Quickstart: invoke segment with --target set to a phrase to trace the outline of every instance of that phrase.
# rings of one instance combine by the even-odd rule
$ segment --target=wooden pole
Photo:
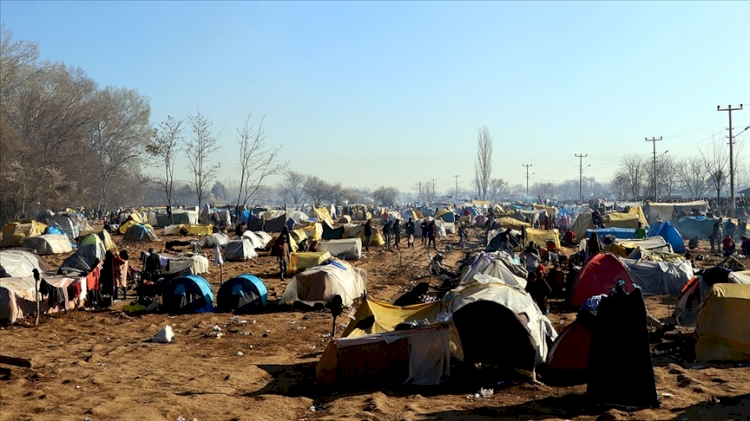
[[[33,269],[33,273],[35,281],[35,297],[36,309],[35,326],[38,326],[40,314],[39,288],[40,277],[39,273],[37,269]]]

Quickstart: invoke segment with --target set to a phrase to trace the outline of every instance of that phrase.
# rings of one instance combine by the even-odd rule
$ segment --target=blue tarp
[[[66,235],[67,237],[67,232],[61,228],[57,225],[51,225],[47,227],[43,233],[44,235],[51,234],[57,234]],[[77,244],[75,242],[71,241],[70,242],[72,248],[76,248]]]
[[[685,245],[681,233],[668,221],[661,221],[653,223],[648,232],[647,237],[651,237],[660,236],[664,238],[667,243],[671,244],[675,253],[682,253],[686,251]]]
[[[716,218],[707,218],[703,216],[682,216],[673,221],[674,225],[683,237],[685,239],[691,239],[697,236],[703,239],[707,239],[713,234],[713,226],[719,220]]]
[[[609,235],[613,236],[619,239],[631,239],[635,237],[635,228],[623,228],[611,227],[609,228],[602,228],[593,230],[589,228],[586,232],[586,238],[590,238],[593,232],[596,232],[600,238]]]

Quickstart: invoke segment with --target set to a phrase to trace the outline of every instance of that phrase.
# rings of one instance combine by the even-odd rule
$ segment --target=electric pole
[[[436,179],[434,178],[433,178],[429,180],[433,181],[432,182],[432,188],[431,195],[433,202],[436,198],[435,197],[435,183]]]
[[[529,192],[529,167],[533,166],[533,164],[522,164],[522,166],[526,167],[526,195],[528,198]]]
[[[458,177],[459,179],[460,175],[453,175],[453,176],[455,179],[455,191],[454,202],[457,206],[458,196]]]
[[[734,219],[735,215],[735,204],[736,206],[734,179],[733,154],[733,138],[732,115],[732,111],[741,110],[743,109],[743,103],[737,108],[732,108],[731,104],[726,109],[721,109],[720,106],[717,106],[717,111],[727,111],[729,115],[729,143],[730,151],[729,155],[730,161],[730,181],[731,209],[729,217]]]
[[[652,177],[653,183],[653,195],[654,193],[653,199],[655,203],[657,200],[657,191],[656,168],[656,162],[657,162],[655,142],[657,141],[661,141],[663,137],[658,138],[652,137],[652,139],[645,138],[646,142],[647,141],[653,142],[653,179]]]
[[[579,167],[579,193],[581,205],[583,205],[582,184],[582,171],[583,173],[582,159],[588,155],[586,154],[575,154],[575,156],[579,158],[580,162]]]

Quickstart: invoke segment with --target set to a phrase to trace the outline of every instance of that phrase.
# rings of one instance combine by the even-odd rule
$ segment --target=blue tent
[[[611,227],[609,228],[602,228],[593,230],[589,228],[586,232],[586,238],[591,238],[592,233],[596,232],[598,237],[601,238],[607,235],[613,236],[619,239],[631,239],[635,237],[635,228],[623,228]]]
[[[648,232],[647,237],[661,236],[671,245],[675,253],[682,253],[686,251],[685,245],[681,235],[673,225],[668,221],[659,221],[652,224]]]
[[[167,286],[164,295],[164,304],[168,312],[173,314],[180,313],[197,313],[210,312],[214,311],[213,301],[214,297],[210,284],[202,277],[195,275],[188,275],[172,279]]]
[[[258,311],[267,305],[267,290],[265,284],[258,277],[248,274],[243,274],[231,279],[222,285],[217,294],[217,311],[222,312],[229,312],[234,310],[237,313],[249,313]]]
[[[716,218],[707,218],[704,216],[681,216],[673,221],[674,225],[683,236],[684,239],[691,239],[697,236],[700,238],[708,239],[713,233],[713,226],[719,220]],[[726,225],[726,221],[723,221],[722,225]]]
[[[57,225],[51,225],[47,227],[43,233],[44,235],[51,234],[57,234],[66,235],[67,237],[67,232],[61,228]],[[71,240],[70,243],[72,248],[76,248],[77,244],[75,242]]]

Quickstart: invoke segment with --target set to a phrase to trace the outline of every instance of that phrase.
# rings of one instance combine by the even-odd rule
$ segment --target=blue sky
[[[221,180],[231,180],[236,170],[234,133],[251,111],[256,118],[265,115],[269,142],[284,144],[281,155],[295,170],[354,187],[395,186],[406,192],[417,182],[435,178],[438,191],[452,190],[456,173],[465,189],[473,179],[478,127],[487,126],[494,137],[493,176],[525,185],[525,164],[533,164],[530,183],[578,179],[578,153],[587,154],[585,175],[608,181],[624,153],[650,157],[652,145],[645,138],[665,136],[656,148],[676,156],[696,155],[716,137],[726,135],[727,115],[716,111],[716,106],[744,103],[746,110],[734,113],[734,128],[750,126],[750,2],[133,2],[4,2],[0,3],[0,16],[15,39],[38,41],[42,57],[80,67],[99,84],[136,89],[151,100],[153,124],[171,115],[180,118],[198,110],[213,122],[223,148],[214,158],[223,164]],[[740,144],[750,143],[747,133],[737,139]],[[743,156],[750,154],[750,147],[740,146]]]

